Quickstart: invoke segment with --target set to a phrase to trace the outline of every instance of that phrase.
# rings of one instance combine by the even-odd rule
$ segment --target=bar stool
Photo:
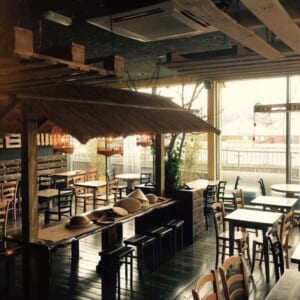
[[[105,250],[99,253],[103,259],[107,261],[108,263],[111,262],[113,268],[112,271],[116,273],[116,282],[118,290],[118,298],[120,298],[120,287],[121,289],[120,271],[121,265],[124,264],[125,266],[125,278],[126,284],[128,281],[128,267],[129,265],[130,283],[130,288],[132,291],[133,287],[133,268],[132,270],[133,262],[133,254],[134,248],[127,246],[123,246],[110,250]]]
[[[161,259],[163,255],[163,244],[165,239],[168,239],[168,246],[171,253],[172,251],[172,228],[168,227],[158,226],[154,226],[146,231],[145,234],[148,235],[153,236],[156,238],[157,242],[157,250],[158,256],[157,254],[158,260],[157,258],[156,262],[159,262]]]
[[[180,249],[184,248],[183,247],[183,230],[184,220],[177,219],[173,219],[168,222],[161,225],[163,226],[172,228],[173,232],[174,250],[175,253],[178,249],[179,250],[178,246],[178,242],[180,239]]]
[[[152,254],[152,270],[155,270],[155,245],[156,239],[154,236],[150,236],[138,234],[136,234],[136,235],[127,239],[123,241],[126,246],[130,245],[136,247],[137,256],[132,256],[137,259],[138,270],[142,273],[143,268],[144,256],[144,249],[151,246]]]

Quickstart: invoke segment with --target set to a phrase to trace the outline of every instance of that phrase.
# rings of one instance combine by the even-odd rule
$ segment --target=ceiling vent
[[[206,22],[198,18],[189,11],[183,7],[179,6],[171,1],[167,1],[161,3],[133,10],[107,16],[98,17],[86,20],[88,23],[123,36],[145,42],[184,37],[215,31],[215,29]]]

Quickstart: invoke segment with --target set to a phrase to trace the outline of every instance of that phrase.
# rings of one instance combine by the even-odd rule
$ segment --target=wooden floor
[[[214,233],[211,225],[209,231],[204,233],[201,238],[169,258],[164,260],[154,273],[147,269],[144,270],[143,276],[139,275],[135,264],[134,269],[134,276],[133,289],[131,292],[129,285],[126,285],[123,271],[122,270],[121,295],[120,299],[136,299],[140,300],[153,299],[175,300],[192,299],[191,291],[197,277],[214,267],[215,257],[215,244]],[[95,269],[99,259],[98,253],[101,248],[101,236],[98,234],[84,239],[80,241],[80,259],[78,264],[72,265],[70,255],[71,253],[70,248],[61,248],[52,254],[52,274],[51,279],[53,300],[84,299],[103,299],[102,294],[101,277],[96,273]],[[252,278],[250,276],[250,295],[249,299],[258,300],[264,299],[268,292],[268,288],[265,282],[264,275],[264,266],[260,268],[257,263]],[[5,290],[4,271],[4,265],[1,261],[0,270],[0,299],[22,299],[21,292],[21,257],[18,256],[16,266],[16,288],[9,291]],[[291,253],[295,244],[299,239],[300,234],[299,227],[294,227],[290,244],[292,245]],[[124,231],[124,236],[128,237],[132,235],[134,231],[134,226],[132,222],[125,224]],[[270,288],[274,285],[275,281],[272,266],[271,267],[271,275]],[[297,265],[291,264],[290,268],[296,269]],[[115,299],[112,295],[111,299]]]

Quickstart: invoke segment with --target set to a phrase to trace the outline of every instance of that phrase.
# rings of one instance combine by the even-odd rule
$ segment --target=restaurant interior
[[[113,1],[99,0],[0,0],[0,299],[58,300],[63,299],[168,299],[173,300],[198,299],[299,299],[300,260],[299,203],[300,185],[299,113],[300,79],[300,3],[288,0],[171,0]]]

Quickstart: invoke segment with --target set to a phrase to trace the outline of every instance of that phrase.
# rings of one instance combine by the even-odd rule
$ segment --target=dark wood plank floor
[[[154,299],[175,300],[192,299],[191,291],[195,281],[199,276],[214,267],[215,253],[215,242],[214,233],[211,226],[208,232],[205,232],[202,237],[191,245],[178,252],[173,256],[163,261],[154,273],[146,268],[142,276],[139,275],[135,263],[134,270],[134,274],[133,291],[130,291],[129,285],[125,284],[124,272],[121,273],[121,299],[131,299],[146,300]],[[78,264],[71,265],[71,253],[70,248],[61,248],[52,254],[52,272],[51,279],[53,300],[82,299],[98,300],[102,298],[101,278],[95,271],[99,258],[98,252],[101,247],[101,236],[98,234],[84,239],[80,241],[80,259]],[[0,299],[22,299],[21,292],[21,257],[18,257],[16,263],[16,288],[9,291],[5,290],[4,270],[4,265],[2,261],[0,264]],[[250,281],[250,295],[249,299],[256,300],[264,299],[268,291],[264,276],[264,267],[259,268],[258,263]],[[291,242],[292,248],[289,253],[292,253],[293,247],[299,239],[300,233],[298,227],[294,227],[292,233]],[[124,236],[128,237],[132,235],[134,231],[134,226],[131,222],[124,225]],[[275,283],[273,268],[271,266],[271,274],[270,289]],[[291,264],[290,268],[296,269],[297,265]]]

